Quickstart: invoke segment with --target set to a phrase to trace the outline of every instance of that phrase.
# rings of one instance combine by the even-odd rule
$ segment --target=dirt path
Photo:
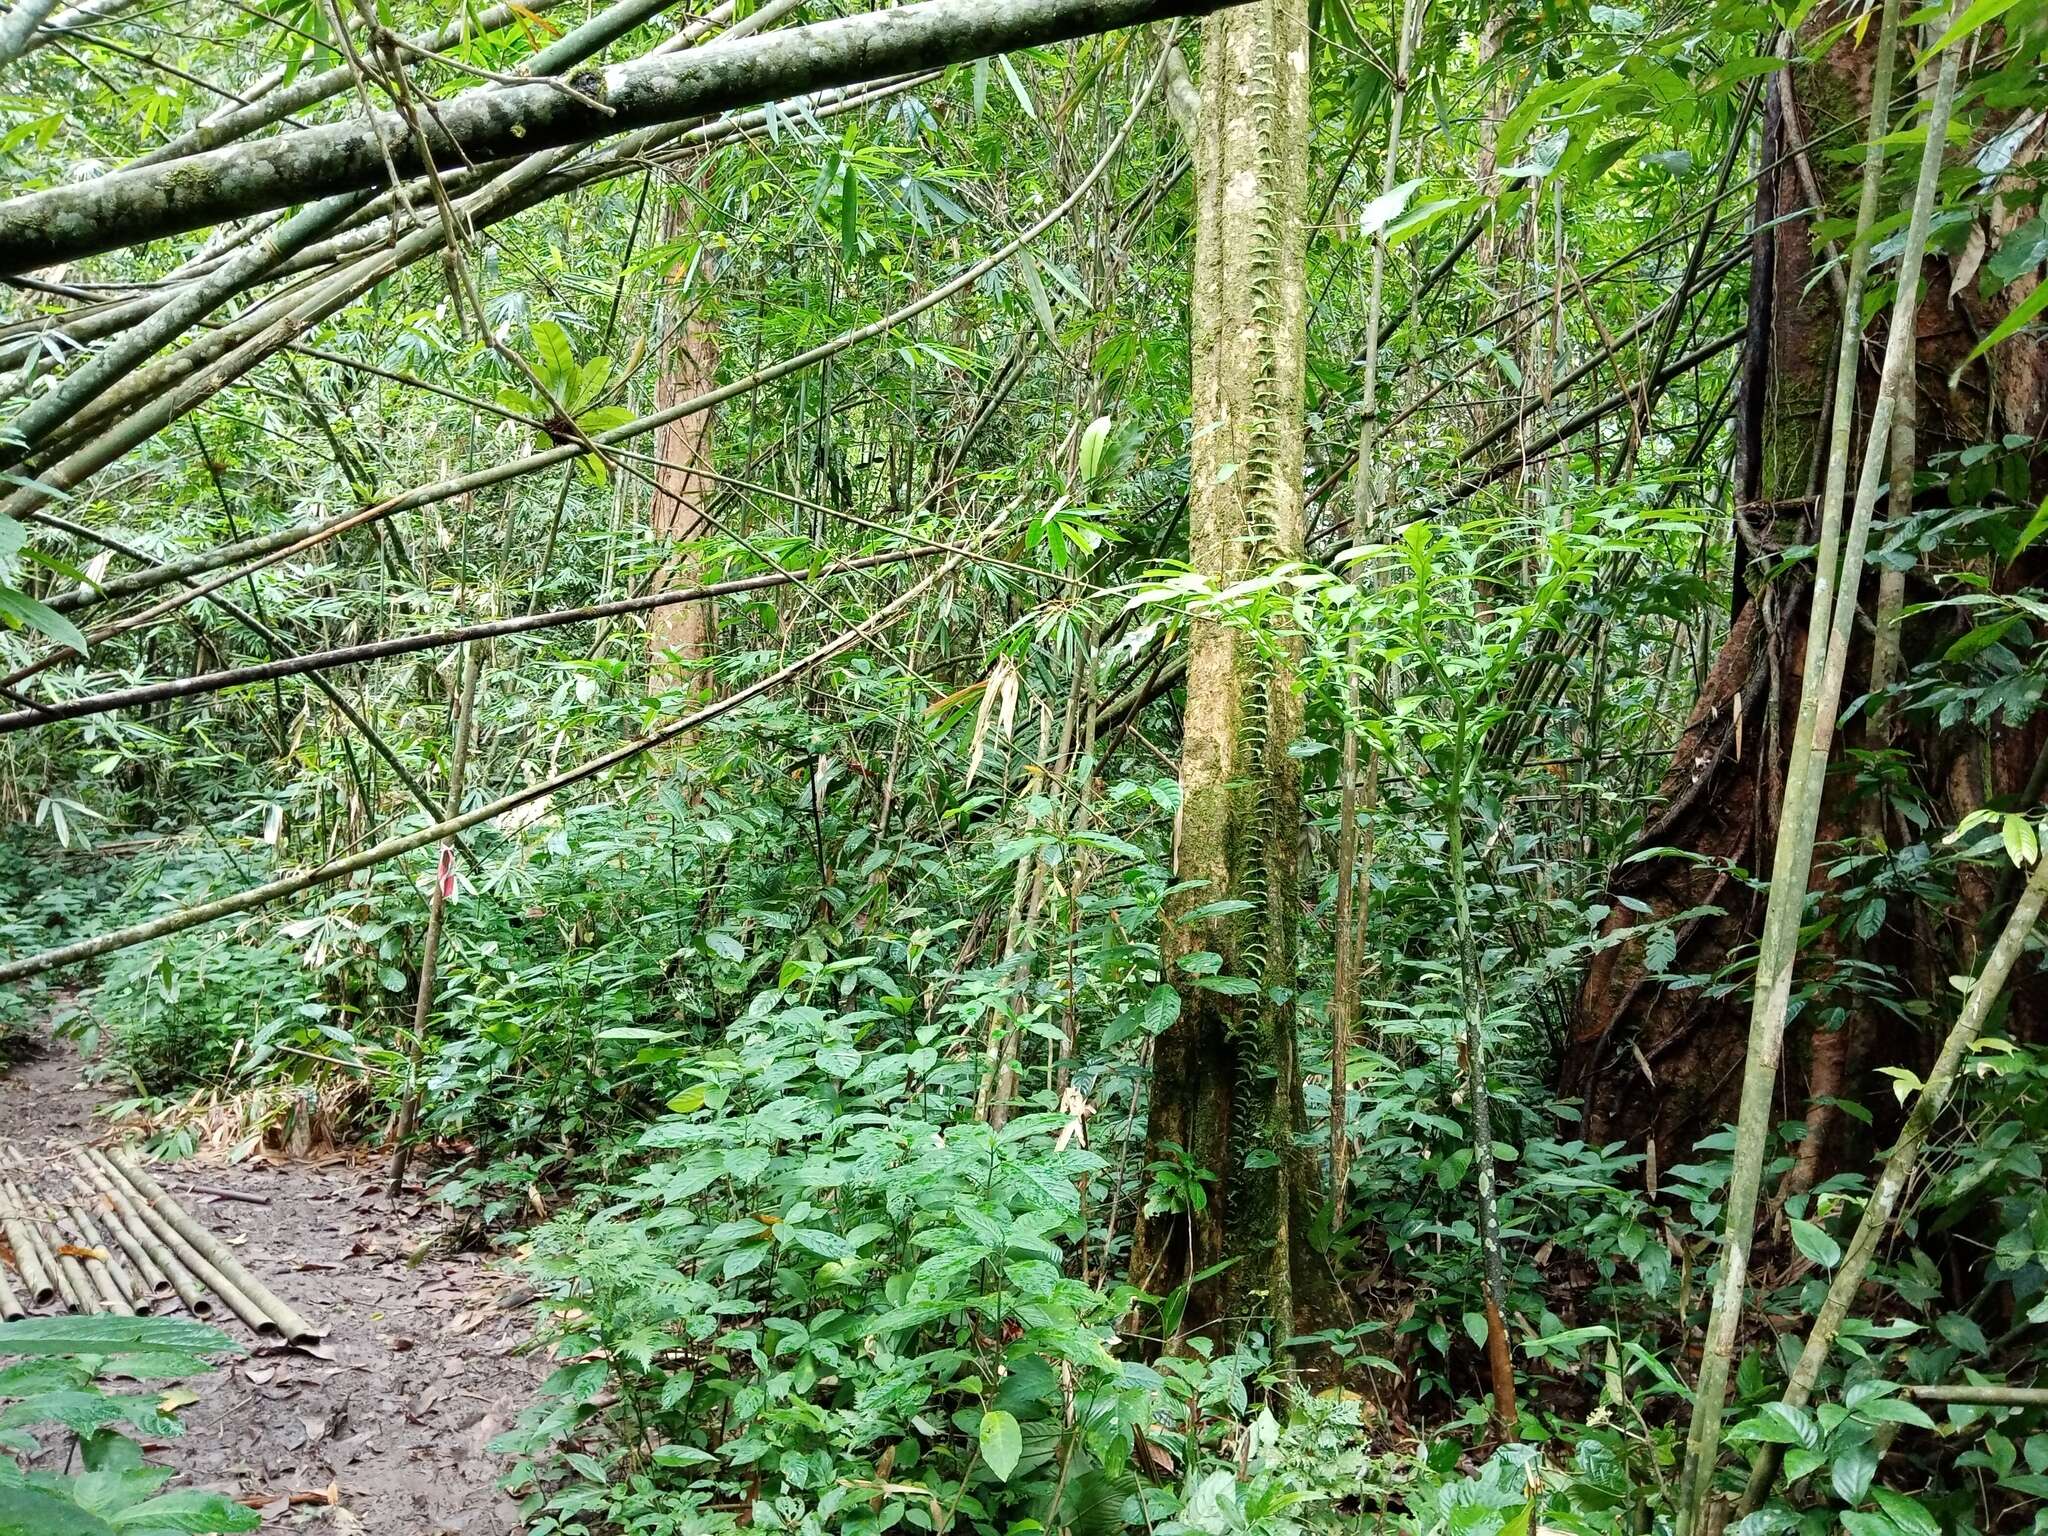
[[[370,1167],[337,1156],[324,1161],[217,1163],[199,1159],[158,1168],[158,1177],[263,1280],[328,1334],[318,1351],[260,1348],[232,1366],[187,1384],[200,1398],[180,1412],[187,1432],[156,1453],[193,1482],[243,1496],[273,1495],[264,1507],[264,1530],[347,1530],[383,1536],[503,1536],[521,1529],[511,1501],[493,1487],[504,1466],[485,1444],[515,1420],[540,1373],[539,1364],[517,1354],[528,1325],[509,1280],[472,1255],[407,1260],[436,1233],[435,1212],[417,1201],[389,1202]],[[91,1113],[101,1097],[81,1082],[81,1062],[69,1044],[58,1044],[9,1070],[0,1062],[0,1138],[31,1156],[105,1135],[109,1127]],[[266,1197],[268,1206],[216,1200],[189,1191],[194,1182]],[[338,1502],[290,1505],[288,1496],[331,1490]],[[251,1336],[231,1320],[223,1325],[247,1346]]]

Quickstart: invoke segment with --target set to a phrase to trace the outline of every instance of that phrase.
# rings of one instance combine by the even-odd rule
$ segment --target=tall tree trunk
[[[654,536],[679,546],[656,573],[656,590],[682,589],[701,584],[702,561],[695,546],[712,531],[706,513],[715,485],[703,472],[711,464],[715,413],[707,409],[668,423],[660,432],[651,521]],[[669,271],[669,286],[675,316],[668,356],[656,390],[657,412],[715,388],[720,354],[716,332],[705,312],[713,262],[708,249],[686,253]],[[689,602],[654,611],[647,622],[651,691],[690,685],[695,666],[714,654],[715,604]],[[664,215],[662,238],[668,244],[688,239],[696,230],[688,193],[679,194]]]
[[[1169,904],[1161,960],[1180,995],[1180,1016],[1157,1042],[1147,1133],[1150,1162],[1179,1148],[1215,1178],[1201,1212],[1151,1212],[1137,1226],[1131,1269],[1137,1284],[1160,1295],[1191,1281],[1183,1329],[1262,1319],[1277,1341],[1325,1323],[1343,1305],[1327,1263],[1308,1241],[1321,1196],[1319,1166],[1299,1143],[1303,1118],[1293,999],[1303,839],[1299,764],[1288,750],[1302,732],[1302,704],[1294,682],[1299,642],[1278,618],[1262,636],[1233,624],[1197,621],[1190,636],[1177,877],[1187,888]],[[1219,588],[1302,553],[1304,286],[1308,65],[1307,0],[1257,0],[1206,21],[1195,159],[1196,235],[1192,320],[1190,551],[1194,566]]]
[[[1810,538],[1821,477],[1839,298],[1818,270],[1830,258],[1806,216],[1784,217],[1811,205],[1794,143],[1857,142],[1869,106],[1876,28],[1859,43],[1852,29],[1815,63],[1787,72],[1797,112],[1786,113],[1782,81],[1769,86],[1755,211],[1749,333],[1737,422],[1736,531],[1739,550],[1733,621],[1687,722],[1636,851],[1676,848],[1690,856],[1624,859],[1611,880],[1616,900],[1604,931],[1620,940],[1590,966],[1559,1075],[1566,1091],[1585,1097],[1588,1138],[1653,1146],[1660,1165],[1683,1160],[1697,1140],[1735,1118],[1750,1003],[1743,992],[1664,984],[1631,931],[1676,918],[1677,952],[1663,974],[1713,974],[1755,948],[1765,899],[1730,870],[1768,871],[1803,679],[1810,564],[1800,561],[1760,586],[1747,579]],[[2010,433],[2040,433],[2048,421],[2048,347],[2017,337],[1949,382],[1974,344],[2025,289],[1985,302],[1970,285],[1955,295],[1947,258],[1932,257],[1917,319],[1917,462]],[[2017,804],[2048,732],[2041,714],[2019,729],[1944,728],[1894,714],[1872,735],[1866,710],[1853,725],[1859,744],[1900,750],[1939,832],[1984,802]],[[1817,1043],[1831,1010],[1814,1004],[1794,1018],[1777,1098],[1788,1119],[1804,1116],[1810,1098],[1832,1092],[1836,1071],[1894,1063],[1925,1067],[1933,1048],[1887,1007],[1855,1007],[1840,1023],[1844,1038]],[[1990,884],[1966,873],[1958,903],[1916,910],[1896,900],[1872,951],[1913,957],[1916,988],[1969,968],[1975,927],[1991,904]],[[1854,1162],[1897,1129],[1898,1110],[1883,1101],[1874,1128],[1832,1122],[1794,1184]],[[1847,773],[1835,774],[1821,806],[1816,865],[1830,863],[1867,823]],[[1886,627],[1906,666],[1947,649],[1971,621],[1951,609]],[[1853,168],[1808,150],[1807,158],[1831,217],[1854,209]],[[2014,1030],[2038,1037],[2047,1014],[2039,984],[2014,989]],[[1835,940],[1809,941],[1800,982],[1835,987]],[[1870,628],[1862,626],[1849,655],[1846,701],[1865,693],[1872,671]],[[2001,591],[2041,580],[2038,550],[1997,574]],[[1858,390],[1858,417],[1868,411],[1875,383],[1866,347]],[[1861,581],[1865,613],[1879,611],[1881,578],[1872,570]],[[1823,6],[1808,26],[1815,33],[1841,18]],[[1911,509],[1904,497],[1892,501],[1892,517]],[[2048,462],[2034,463],[2035,495]]]

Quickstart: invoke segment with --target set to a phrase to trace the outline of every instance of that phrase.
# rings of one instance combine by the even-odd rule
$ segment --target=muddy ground
[[[512,1501],[493,1486],[505,1467],[486,1444],[517,1418],[544,1366],[524,1353],[531,1319],[515,1279],[475,1255],[445,1252],[437,1209],[424,1198],[386,1199],[373,1160],[340,1154],[305,1161],[258,1157],[238,1164],[203,1158],[157,1167],[157,1177],[258,1276],[327,1335],[315,1351],[262,1346],[237,1321],[218,1322],[252,1351],[231,1366],[183,1385],[199,1399],[179,1411],[186,1434],[153,1450],[152,1460],[176,1466],[186,1481],[261,1502],[264,1530],[347,1530],[382,1536],[503,1536],[521,1529]],[[0,1061],[0,1138],[36,1161],[63,1145],[106,1139],[113,1127],[93,1113],[103,1097],[82,1080],[82,1063],[70,1043],[56,1041],[11,1069]],[[265,1206],[196,1193],[197,1184],[266,1198]]]

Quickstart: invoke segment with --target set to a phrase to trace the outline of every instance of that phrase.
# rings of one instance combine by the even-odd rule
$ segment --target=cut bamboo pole
[[[68,1309],[78,1310],[78,1304],[67,1275],[48,1237],[21,1188],[11,1181],[0,1182],[0,1191],[4,1191],[6,1208],[11,1211],[29,1251],[33,1254],[52,1290],[54,1296],[61,1296]]]
[[[170,1254],[199,1282],[262,1338],[276,1338],[280,1332],[278,1325],[225,1274],[178,1232],[169,1222],[135,1187],[126,1185],[118,1167],[105,1153],[93,1152],[109,1179],[122,1185],[136,1215]]]
[[[11,1183],[7,1187],[15,1208],[24,1213],[32,1236],[43,1245],[43,1257],[51,1269],[69,1310],[89,1316],[101,1313],[104,1309],[93,1283],[78,1259],[61,1251],[65,1243],[42,1203],[30,1201],[20,1185]]]
[[[57,1287],[50,1269],[43,1261],[43,1256],[26,1222],[25,1213],[19,1211],[8,1195],[5,1183],[0,1181],[0,1227],[13,1251],[16,1267],[28,1292],[31,1306],[46,1306],[57,1296]]]
[[[87,1213],[97,1210],[104,1219],[106,1230],[123,1253],[138,1283],[153,1299],[162,1300],[176,1295],[176,1289],[168,1275],[151,1254],[149,1245],[130,1229],[125,1218],[108,1193],[82,1177],[74,1175],[73,1184],[86,1204]]]
[[[73,1201],[65,1206],[72,1224],[87,1245],[105,1255],[103,1259],[87,1265],[88,1273],[100,1284],[103,1270],[105,1280],[112,1285],[131,1315],[150,1316],[155,1311],[155,1300],[149,1287],[138,1278],[117,1246],[109,1241],[83,1204]],[[102,1285],[102,1294],[106,1295],[106,1286]]]
[[[89,1286],[75,1261],[54,1256],[52,1261],[56,1266],[54,1272],[60,1295],[66,1310],[83,1315],[97,1315],[100,1309],[96,1298],[91,1296]]]
[[[127,1230],[163,1276],[182,1304],[196,1318],[209,1317],[215,1308],[203,1285],[172,1247],[147,1223],[123,1183],[113,1176],[98,1153],[79,1149],[75,1154],[94,1185],[111,1204],[113,1219]]]
[[[107,1252],[87,1236],[74,1208],[45,1203],[52,1229],[61,1241],[60,1256],[67,1262],[77,1264],[82,1278],[77,1280],[82,1294],[89,1293],[98,1301],[101,1310],[115,1315],[135,1316],[136,1310],[104,1259],[92,1255]]]
[[[0,1267],[0,1322],[11,1322],[19,1320],[26,1316],[26,1310],[7,1278],[4,1267]]]
[[[317,1342],[325,1332],[312,1326],[242,1266],[230,1251],[177,1204],[125,1151],[108,1152],[107,1160],[148,1203],[147,1208],[157,1213],[174,1231],[249,1300],[255,1303],[288,1343],[303,1344]]]

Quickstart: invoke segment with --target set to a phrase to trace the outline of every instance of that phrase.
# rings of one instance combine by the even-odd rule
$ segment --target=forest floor
[[[327,1334],[312,1350],[263,1345],[228,1366],[182,1385],[198,1398],[179,1412],[186,1433],[154,1449],[153,1460],[174,1466],[188,1480],[258,1504],[267,1530],[346,1530],[385,1536],[504,1536],[521,1528],[513,1503],[494,1486],[505,1464],[486,1448],[530,1398],[542,1364],[519,1351],[529,1336],[520,1287],[478,1255],[444,1252],[442,1213],[417,1196],[390,1201],[381,1189],[381,1165],[347,1153],[294,1161],[260,1153],[240,1164],[202,1157],[158,1168],[160,1180],[258,1276]],[[104,1140],[112,1127],[93,1112],[107,1098],[84,1080],[84,1065],[71,1043],[56,1039],[11,1069],[0,1060],[0,1137],[35,1160],[63,1146]],[[212,1198],[191,1188],[197,1183],[264,1198],[267,1206]],[[249,1346],[254,1338],[232,1318],[222,1325]]]

